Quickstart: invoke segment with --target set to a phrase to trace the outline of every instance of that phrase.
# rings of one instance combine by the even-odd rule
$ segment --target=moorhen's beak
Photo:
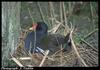
[[[30,28],[29,29],[29,30],[34,31],[35,31],[37,27],[37,23],[33,23],[32,27]]]

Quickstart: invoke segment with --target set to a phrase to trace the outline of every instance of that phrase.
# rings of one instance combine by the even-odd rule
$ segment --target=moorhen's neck
[[[48,28],[47,24],[46,24],[43,22],[37,22],[38,26],[37,24],[36,32],[38,33],[47,34]]]

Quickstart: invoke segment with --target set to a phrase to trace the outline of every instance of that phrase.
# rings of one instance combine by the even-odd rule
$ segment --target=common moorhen
[[[48,27],[46,23],[42,22],[38,22],[34,24],[33,25],[30,29],[31,31],[32,29],[32,31],[28,33],[25,39],[25,46],[24,46],[27,52],[28,51],[29,51],[31,45],[31,53],[36,52],[38,52],[43,53],[45,49],[46,50],[49,50],[51,52],[48,54],[52,54],[58,50],[62,49],[60,48],[61,46],[61,44],[64,48],[63,52],[64,51],[69,51],[71,49],[71,45],[69,37],[70,33],[65,36],[57,34],[50,34],[46,31],[48,31]],[[34,45],[35,42],[35,47]],[[36,33],[36,37],[35,36]],[[36,38],[36,40],[34,39]]]

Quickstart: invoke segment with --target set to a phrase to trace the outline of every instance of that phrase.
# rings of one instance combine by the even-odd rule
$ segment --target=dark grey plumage
[[[58,34],[48,34],[47,29],[48,31],[48,29],[47,25],[43,22],[37,22],[38,25],[36,29],[36,44],[35,48],[38,47],[44,50],[50,50],[50,54],[52,54],[56,52],[58,50],[60,50],[61,44],[63,48],[64,46],[64,50],[62,51],[67,51],[71,50],[71,45],[69,37],[70,33],[65,36]],[[29,33],[28,34],[26,37],[25,42],[25,46],[24,46],[27,52],[28,50],[29,52],[30,42],[32,47],[31,49],[31,53],[36,50],[32,50],[34,49],[34,39],[35,35],[34,37],[35,32],[33,31]]]

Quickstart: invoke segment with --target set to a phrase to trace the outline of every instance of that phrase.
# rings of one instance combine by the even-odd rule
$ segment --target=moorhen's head
[[[47,33],[48,27],[46,23],[44,22],[36,22],[38,23],[33,23],[32,27],[28,29],[34,31],[38,32],[42,33],[40,32],[45,33]]]

